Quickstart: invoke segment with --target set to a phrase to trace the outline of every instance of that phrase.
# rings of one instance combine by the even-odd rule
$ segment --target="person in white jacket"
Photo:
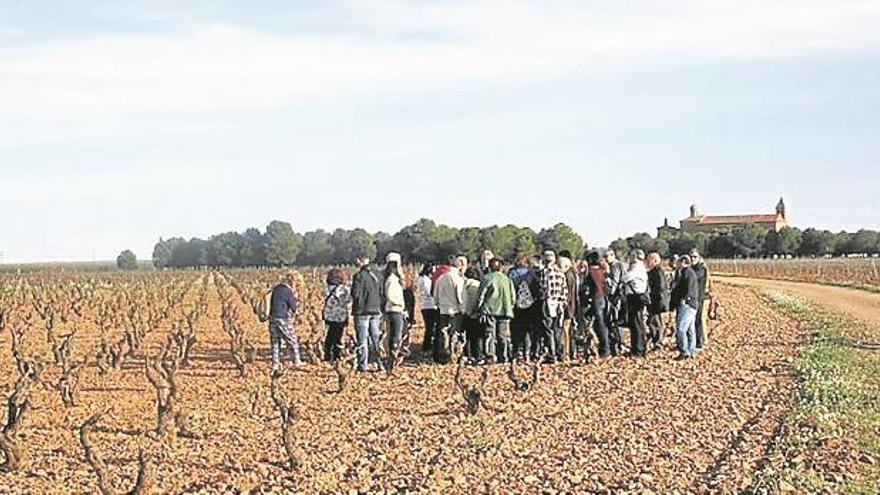
[[[405,304],[403,284],[400,275],[397,261],[392,261],[387,263],[385,273],[385,283],[384,287],[385,299],[384,312],[387,319],[389,335],[387,340],[388,344],[389,366],[389,371],[393,368],[396,356],[403,338],[403,333],[405,325]]]
[[[630,255],[630,264],[628,269],[623,275],[622,280],[627,310],[627,325],[630,329],[631,335],[631,342],[630,357],[644,357],[646,352],[646,343],[647,333],[645,315],[645,310],[650,301],[648,290],[648,276],[645,264],[645,253],[640,249],[636,249]]]

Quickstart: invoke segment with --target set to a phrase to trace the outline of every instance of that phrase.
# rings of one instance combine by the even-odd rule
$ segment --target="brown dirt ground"
[[[788,368],[802,335],[795,322],[772,307],[751,289],[720,285],[719,294],[725,303],[721,322],[711,322],[710,346],[693,361],[673,362],[673,351],[654,352],[645,360],[620,359],[583,366],[546,366],[543,381],[530,393],[515,392],[502,367],[492,367],[487,387],[488,401],[500,411],[467,415],[462,398],[452,384],[453,367],[408,362],[394,379],[375,373],[352,377],[345,392],[335,396],[335,376],[330,368],[314,365],[286,373],[285,382],[298,401],[302,418],[295,424],[302,466],[292,473],[284,470],[279,418],[268,399],[269,365],[264,356],[247,379],[239,378],[228,356],[228,338],[221,327],[217,291],[210,296],[210,318],[201,321],[193,365],[179,372],[182,405],[190,411],[192,429],[206,436],[203,440],[176,439],[159,471],[157,491],[170,493],[265,492],[341,493],[410,491],[456,493],[731,492],[748,483],[788,405],[794,383]],[[30,463],[24,471],[0,475],[0,493],[95,493],[95,475],[85,462],[75,429],[93,412],[110,405],[113,413],[101,420],[93,442],[108,464],[118,493],[132,487],[139,434],[155,426],[154,394],[143,373],[143,356],[102,378],[94,367],[84,371],[80,405],[65,410],[56,391],[33,388],[33,406],[18,435],[28,444]],[[0,364],[0,391],[7,396],[15,379],[8,331],[0,337],[0,348],[6,356]],[[74,343],[74,358],[83,356],[97,336],[86,331]],[[250,412],[250,396],[258,388],[265,396],[256,415]],[[264,349],[269,346],[266,331],[255,325],[251,336]],[[149,337],[152,354],[167,328]],[[28,349],[40,349],[41,332],[34,332]],[[475,380],[478,372],[469,367],[465,380]]]

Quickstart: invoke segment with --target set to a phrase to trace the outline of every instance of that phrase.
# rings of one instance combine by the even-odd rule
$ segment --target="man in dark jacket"
[[[623,268],[620,262],[617,258],[614,250],[610,248],[606,250],[604,257],[607,267],[605,273],[605,288],[607,325],[612,356],[617,356],[623,352],[621,329],[621,319],[626,313],[624,306],[623,287]]]
[[[704,315],[704,307],[707,296],[707,290],[709,283],[709,272],[704,260],[697,249],[693,249],[690,253],[692,264],[692,268],[697,276],[698,284],[698,292],[699,296],[695,326],[696,330],[696,347],[698,350],[703,348],[706,342],[705,324]]]
[[[366,370],[371,352],[377,357],[381,338],[380,324],[382,307],[384,295],[384,285],[383,276],[371,267],[369,259],[358,257],[353,264],[360,270],[353,276],[352,287],[352,310],[355,320],[356,335],[358,343],[358,362],[357,369],[362,372]]]
[[[683,255],[679,261],[680,266],[671,297],[671,303],[676,307],[677,317],[676,338],[680,354],[675,360],[691,359],[696,351],[695,322],[699,300],[699,292],[698,281],[695,271],[691,268],[692,263],[689,255]]]
[[[301,360],[298,342],[291,319],[296,316],[298,305],[297,297],[293,289],[297,275],[293,272],[288,272],[280,283],[274,287],[270,295],[269,326],[272,360],[272,372],[274,373],[280,370],[280,353],[282,341],[285,343],[295,366],[299,366],[303,364]]]
[[[661,259],[658,253],[653,252],[648,254],[646,261],[648,272],[649,292],[651,301],[648,310],[648,322],[650,337],[655,350],[662,349],[663,331],[663,320],[662,315],[669,311],[669,289],[667,277],[661,265]]]

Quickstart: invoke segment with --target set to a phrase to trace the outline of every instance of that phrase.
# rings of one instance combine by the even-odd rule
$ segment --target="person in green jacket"
[[[515,297],[515,288],[510,278],[503,273],[503,261],[494,257],[489,264],[490,273],[483,280],[480,287],[477,309],[486,334],[486,353],[488,361],[501,363],[506,362],[511,358],[510,322],[514,315]]]

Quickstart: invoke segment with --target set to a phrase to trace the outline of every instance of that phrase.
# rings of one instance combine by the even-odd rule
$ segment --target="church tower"
[[[776,211],[778,215],[780,215],[783,219],[787,221],[788,220],[787,215],[787,208],[785,204],[784,200],[781,196],[780,199],[776,207]]]

